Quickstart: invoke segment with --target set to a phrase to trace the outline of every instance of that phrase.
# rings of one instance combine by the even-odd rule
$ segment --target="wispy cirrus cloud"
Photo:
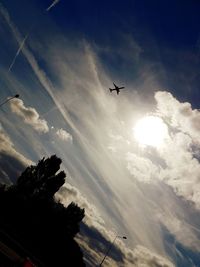
[[[25,42],[28,37],[28,34],[24,37],[21,35],[17,28],[12,21],[8,12],[2,4],[1,2],[0,4],[0,13],[1,15],[9,26],[11,30],[14,35],[19,46],[15,55],[8,69],[8,72],[10,72],[18,56],[22,50],[24,46]]]
[[[81,227],[81,231],[77,238],[77,240],[81,247],[84,252],[86,262],[88,267],[99,265],[103,258],[108,248],[113,241],[117,233],[107,229],[104,221],[99,214],[94,205],[88,202],[86,198],[82,195],[78,189],[71,185],[66,182],[56,195],[56,199],[62,202],[66,206],[72,201],[79,203],[80,207],[85,209],[86,217],[84,218],[84,222]],[[173,267],[175,266],[172,261],[168,260],[167,258],[156,253],[143,246],[138,245],[133,249],[128,248],[125,243],[119,238],[112,247],[112,251],[105,261],[106,266],[136,266],[134,267],[143,266],[147,266],[152,267],[156,266],[161,267]]]
[[[0,11],[3,16],[11,28],[11,29],[15,35],[17,41],[19,46],[15,55],[8,69],[8,72],[10,72],[14,65],[17,58],[23,49],[25,45],[26,41],[31,33],[34,27],[34,24],[29,31],[24,38],[23,38],[18,30],[12,22],[8,12],[7,11],[0,2]],[[54,0],[46,9],[47,13],[48,12],[56,5],[61,1],[59,0]],[[25,53],[26,55],[26,50]]]
[[[36,76],[40,82],[41,84],[47,91],[52,98],[56,103],[56,98],[55,100],[52,92],[53,86],[51,82],[48,78],[45,73],[40,67],[36,59],[32,53],[30,51],[27,46],[23,46],[23,49],[21,50],[23,54],[29,63]],[[19,46],[20,47],[23,42],[24,38],[12,20],[8,12],[3,6],[0,2],[0,12],[6,23],[10,29],[14,38]],[[59,106],[59,104],[57,101],[57,105]]]
[[[162,224],[166,227],[171,234],[175,236],[177,241],[184,246],[191,249],[195,251],[199,251],[200,242],[199,238],[200,234],[200,230],[194,226],[181,219],[177,217],[175,213],[171,212],[167,212],[162,213],[162,212],[158,214],[158,218]]]
[[[133,253],[134,257],[133,263],[134,261],[133,266],[147,266],[152,267],[156,266],[161,267],[173,267],[175,266],[173,263],[157,254],[152,252],[146,248],[141,246],[138,246],[134,249]]]
[[[21,99],[12,99],[14,100],[10,102],[10,106],[13,113],[14,113],[23,119],[25,123],[31,126],[37,131],[41,133],[47,133],[49,130],[49,128],[46,120],[42,119],[40,119],[38,112],[32,107],[26,107]]]
[[[174,194],[180,195],[187,199],[191,199],[191,187],[187,188],[188,177],[193,172],[184,173],[186,169],[181,162],[183,159],[185,163],[191,162],[191,155],[189,148],[192,141],[186,134],[174,135],[165,151],[157,153],[164,163],[162,168],[157,168],[153,152],[150,159],[148,154],[137,150],[137,145],[129,133],[135,117],[147,103],[146,99],[141,100],[130,84],[128,90],[118,98],[114,95],[108,94],[107,88],[111,82],[103,70],[98,57],[87,42],[83,42],[75,47],[70,46],[69,41],[64,38],[54,40],[50,40],[44,51],[37,51],[45,62],[51,72],[55,74],[59,84],[59,88],[54,86],[44,70],[42,70],[36,58],[25,46],[23,52],[31,67],[43,87],[49,94],[65,119],[67,127],[71,127],[70,132],[73,132],[73,137],[76,141],[75,150],[71,149],[70,154],[62,150],[65,163],[71,172],[76,174],[74,183],[79,185],[88,197],[88,203],[83,202],[86,208],[93,216],[86,215],[91,224],[95,216],[89,203],[94,202],[96,209],[101,211],[101,216],[105,218],[105,226],[98,215],[94,226],[107,240],[112,241],[113,234],[105,233],[105,229],[114,224],[117,232],[127,232],[129,237],[129,246],[135,248],[139,245],[147,249],[138,249],[132,252],[127,252],[128,260],[123,262],[129,262],[130,266],[146,264],[148,266],[165,266],[165,260],[157,254],[166,256],[165,246],[166,240],[164,240],[159,225],[155,220],[156,208],[162,208],[167,215],[167,209],[173,209],[166,204],[162,206],[160,199],[163,194],[164,183],[168,184],[174,190]],[[154,186],[152,181],[161,181],[162,186],[160,190],[147,195],[149,190],[144,189],[143,181],[148,181],[148,186]],[[95,258],[99,254],[88,241],[87,236],[83,236],[84,243],[91,256],[90,260],[95,262]],[[115,136],[121,136],[115,140],[113,147],[116,153],[111,153],[108,149],[111,139],[108,134],[112,131]],[[148,69],[141,78],[146,81],[145,85],[154,87],[148,77]],[[11,22],[7,20],[15,38],[19,35]],[[197,161],[195,165],[191,164],[190,172],[194,166],[198,167]],[[168,225],[172,233],[175,226]],[[177,155],[176,161],[172,158],[172,154]],[[102,250],[98,262],[103,257]],[[177,163],[180,169],[174,168]],[[178,156],[176,148],[181,152]],[[180,215],[176,214],[176,218],[180,219]],[[191,241],[187,246],[193,246]],[[180,185],[184,179],[184,186]],[[192,187],[196,184],[192,180]],[[174,204],[170,197],[169,202]],[[112,259],[110,264],[115,264]],[[183,227],[189,227],[185,223]],[[77,202],[81,204],[80,198]],[[129,169],[126,168],[129,162]],[[196,199],[199,194],[195,194]]]
[[[57,77],[60,81],[61,86],[60,91],[53,91],[61,104],[63,113],[70,114],[73,123],[70,124],[80,145],[78,150],[82,153],[77,155],[79,161],[75,164],[68,158],[71,166],[83,188],[86,182],[89,186],[86,190],[88,196],[93,195],[99,200],[94,203],[102,211],[104,216],[107,212],[111,214],[112,220],[119,229],[126,229],[129,234],[132,246],[134,242],[163,255],[165,250],[166,241],[162,239],[162,232],[160,228],[161,219],[157,220],[157,210],[164,212],[164,216],[168,216],[168,209],[173,211],[173,204],[178,200],[172,200],[170,194],[166,192],[169,203],[161,204],[160,199],[165,189],[165,183],[173,189],[173,194],[189,199],[188,195],[182,191],[188,189],[185,182],[193,174],[188,170],[192,170],[193,162],[199,168],[198,161],[189,161],[193,158],[190,150],[191,138],[182,132],[173,133],[164,147],[156,152],[150,149],[140,150],[130,132],[133,126],[134,117],[141,106],[145,105],[145,99],[131,98],[131,93],[126,92],[127,95],[120,95],[120,101],[113,95],[108,96],[105,84],[109,81],[99,65],[96,55],[92,52],[90,47],[84,50],[77,50],[69,47],[69,51],[61,49],[60,45],[56,46],[51,45],[46,55],[42,53],[46,59],[52,71],[57,71]],[[188,228],[187,235],[191,242],[179,241],[193,249],[197,247],[194,229],[184,221],[178,212],[174,215],[177,221],[182,221],[179,232]],[[149,186],[157,188],[157,184],[162,183],[160,187],[147,196],[148,189],[144,188],[143,182],[148,182]],[[167,226],[171,233],[176,234],[175,226]],[[108,148],[111,143],[116,153],[110,153]],[[74,60],[79,62],[78,66],[73,65]],[[191,168],[187,168],[188,161],[192,164]],[[96,253],[91,251],[91,255],[95,257]],[[194,180],[191,184],[195,186]],[[88,181],[83,181],[83,177]]]

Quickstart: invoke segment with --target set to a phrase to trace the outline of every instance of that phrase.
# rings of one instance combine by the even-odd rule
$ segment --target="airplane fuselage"
[[[113,88],[109,88],[110,92],[115,91],[116,91],[118,95],[120,91],[120,90],[126,88],[124,87],[118,87],[114,82],[113,84],[115,88],[111,89]]]

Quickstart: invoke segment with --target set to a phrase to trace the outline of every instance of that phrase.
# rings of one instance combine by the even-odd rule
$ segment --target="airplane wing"
[[[118,88],[118,87],[113,81],[113,85],[116,87],[114,88]]]
[[[125,89],[125,87],[119,87],[120,91],[122,89]]]

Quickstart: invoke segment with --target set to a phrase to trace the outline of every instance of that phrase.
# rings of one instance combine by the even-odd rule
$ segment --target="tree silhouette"
[[[13,235],[36,256],[44,262],[46,266],[85,266],[82,258],[83,256],[78,245],[73,238],[79,231],[79,225],[84,217],[84,209],[79,208],[74,202],[65,207],[60,203],[55,201],[54,195],[65,182],[65,175],[64,171],[59,171],[62,160],[55,155],[49,158],[40,160],[37,165],[27,167],[18,179],[16,184],[9,187],[0,185],[0,210],[3,220],[0,221],[1,228]]]
[[[56,174],[60,167],[61,161],[62,163],[61,159],[57,158],[55,154],[49,158],[45,160],[45,158],[39,161],[39,163],[35,166],[31,166],[26,169],[17,180],[17,184],[16,186],[18,191],[22,193],[27,197],[40,196],[45,196],[49,198],[53,197],[54,195],[64,183],[65,181],[65,175],[64,171],[62,171],[57,174]]]

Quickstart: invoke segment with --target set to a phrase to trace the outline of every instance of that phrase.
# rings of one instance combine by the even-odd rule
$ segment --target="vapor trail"
[[[50,6],[46,9],[47,12],[57,4],[60,0],[54,0]]]
[[[46,74],[40,67],[35,57],[28,48],[28,47],[25,46],[22,50],[23,55],[24,55],[31,67],[33,71],[43,87],[47,91],[54,102],[55,104],[58,108],[66,121],[67,122],[71,125],[71,127],[77,131],[78,131],[73,124],[67,112],[63,110],[63,108],[60,104],[58,99],[54,96],[53,92],[54,88],[51,82],[48,78]],[[0,4],[0,13],[3,17],[7,23],[14,37],[18,43],[18,44],[22,43],[22,37],[19,31],[12,21],[11,20],[9,14],[5,8],[3,7],[1,3]]]
[[[12,68],[15,63],[15,62],[21,51],[22,50],[25,43],[28,37],[33,29],[33,27],[31,27],[31,30],[27,33],[25,37],[19,45],[19,47],[13,59],[11,64],[10,65],[8,69],[8,72],[10,72]],[[48,12],[61,0],[54,0],[52,3],[46,10]]]
[[[15,63],[15,62],[23,47],[27,38],[28,38],[28,33],[22,41],[16,53],[12,62],[9,67],[8,72],[10,72],[12,68]]]

